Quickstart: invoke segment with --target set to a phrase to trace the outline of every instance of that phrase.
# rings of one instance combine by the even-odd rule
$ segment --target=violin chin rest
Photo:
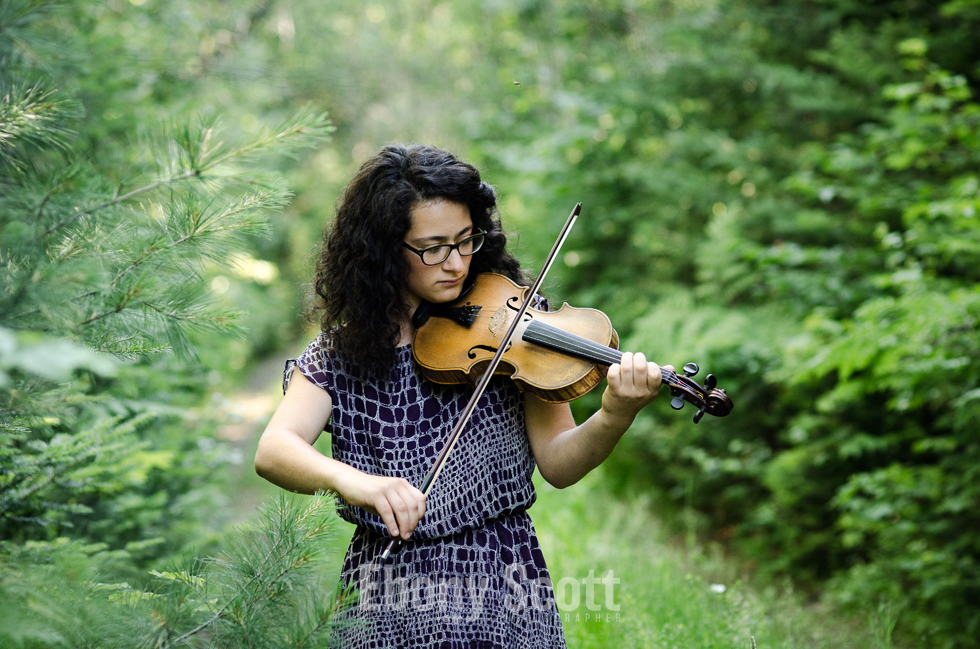
[[[412,317],[412,324],[415,329],[418,329],[425,325],[428,321],[430,316],[431,303],[423,300],[415,311]]]

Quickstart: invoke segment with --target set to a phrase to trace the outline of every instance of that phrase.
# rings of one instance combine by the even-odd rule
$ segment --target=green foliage
[[[893,646],[889,637],[896,615],[887,606],[873,607],[866,620],[843,615],[827,603],[806,602],[805,594],[795,592],[788,580],[759,589],[759,583],[746,582],[717,546],[692,544],[685,549],[672,542],[669,532],[649,513],[659,505],[648,493],[623,496],[612,493],[604,476],[592,474],[574,489],[557,490],[541,480],[537,480],[538,500],[531,511],[553,582],[562,588],[571,578],[581,584],[586,576],[606,577],[610,574],[619,581],[595,586],[594,600],[599,612],[590,612],[584,592],[577,610],[563,610],[563,624],[569,647],[667,647],[678,649],[717,647],[757,647],[886,649]],[[573,597],[564,592],[563,602],[570,606]]]
[[[921,44],[905,42],[906,66],[922,75],[920,80],[884,88],[885,96],[896,103],[884,123],[866,129],[862,138],[842,144],[819,157],[816,174],[799,185],[804,191],[818,185],[839,187],[844,205],[876,235],[881,268],[872,278],[881,295],[867,300],[841,323],[817,315],[810,321],[810,342],[786,360],[787,379],[814,395],[815,412],[808,414],[795,448],[786,451],[807,458],[797,469],[809,475],[817,447],[826,447],[828,460],[836,459],[830,497],[837,533],[831,543],[845,558],[847,571],[836,577],[843,599],[860,601],[875,593],[892,595],[907,604],[903,621],[918,634],[940,633],[947,643],[969,643],[980,629],[980,612],[973,608],[980,569],[980,548],[966,531],[980,524],[971,504],[980,494],[976,486],[977,444],[974,425],[980,412],[973,396],[978,390],[980,299],[976,286],[978,228],[975,215],[980,207],[977,172],[980,167],[980,106],[972,100],[965,78],[944,72],[926,61]]]
[[[31,148],[67,148],[73,134],[66,126],[67,122],[80,116],[78,102],[58,98],[53,90],[42,90],[40,86],[24,87],[7,78],[5,86],[0,91],[4,95],[0,104],[0,144],[0,163],[22,169]]]
[[[120,459],[133,454],[132,444],[133,432],[151,416],[145,414],[120,424],[118,417],[97,422],[92,428],[72,434],[57,434],[49,441],[31,439],[26,428],[18,429],[5,423],[1,461],[5,469],[0,497],[0,511],[8,529],[33,522],[45,526],[56,520],[67,518],[72,514],[91,514],[91,509],[77,500],[83,494],[112,492],[113,470],[118,466]],[[73,497],[66,502],[59,502],[58,493],[65,484],[69,485]]]
[[[279,182],[262,182],[241,166],[250,156],[275,145],[315,141],[326,129],[326,121],[307,112],[236,147],[222,146],[214,119],[207,117],[188,124],[177,123],[146,141],[144,171],[125,185],[110,188],[91,171],[68,160],[53,175],[33,172],[12,174],[8,181],[9,191],[3,200],[6,269],[4,273],[6,321],[19,328],[76,335],[98,350],[128,356],[172,349],[182,354],[188,351],[187,329],[211,331],[227,327],[234,314],[210,306],[200,275],[202,260],[227,263],[244,236],[264,231],[263,211],[280,209],[289,195]],[[251,189],[244,195],[223,197],[219,191],[232,182]],[[158,200],[152,195],[164,189],[170,190]],[[139,197],[144,201],[137,206],[130,202]]]
[[[603,475],[622,490],[657,489],[686,533],[722,541],[762,572],[790,574],[812,589],[827,585],[836,601],[886,613],[881,632],[936,646],[969,646],[977,630],[976,504],[977,332],[979,8],[974,0],[937,3],[757,0],[596,2],[311,2],[244,4],[171,0],[149,3],[17,2],[0,3],[2,237],[4,290],[0,338],[0,394],[10,433],[0,455],[19,486],[8,492],[21,517],[47,521],[44,527],[6,523],[24,538],[74,534],[145,559],[166,554],[194,535],[186,511],[205,500],[207,474],[223,454],[206,421],[187,412],[206,392],[201,376],[227,377],[296,334],[297,286],[308,280],[310,252],[338,191],[362,157],[385,142],[411,140],[442,144],[475,161],[500,191],[503,219],[527,265],[538,265],[573,202],[583,200],[586,209],[549,280],[551,297],[607,311],[629,347],[676,366],[692,360],[716,375],[736,403],[732,416],[698,424],[660,404],[641,415]],[[284,123],[305,101],[329,110],[338,126],[335,148],[318,152],[299,168],[279,158],[221,160],[227,141],[262,141],[259,114]],[[133,446],[75,467],[59,445],[72,436],[129,424],[143,412],[154,416],[125,436]],[[46,505],[26,494],[42,481],[34,466],[72,474],[42,487]],[[237,325],[251,329],[248,338],[217,344],[210,332]],[[287,174],[299,197],[288,207],[269,169]],[[268,228],[247,197],[284,211]],[[598,404],[592,394],[575,407],[580,418]],[[199,361],[175,358],[168,350],[196,351]],[[247,247],[249,255],[230,265],[228,251]],[[172,125],[190,107],[202,117]],[[206,115],[225,116],[221,132]]]
[[[664,404],[642,414],[604,474],[623,489],[658,488],[677,511],[700,512],[687,528],[727,543],[763,572],[791,574],[813,589],[830,579],[838,600],[884,607],[897,615],[897,633],[938,643],[969,644],[960,622],[975,614],[971,541],[951,539],[944,529],[976,527],[967,507],[972,446],[966,431],[975,416],[975,368],[976,118],[972,94],[980,84],[977,7],[966,2],[662,2],[621,3],[336,3],[325,13],[314,3],[295,1],[280,14],[279,49],[291,92],[329,107],[340,127],[338,151],[317,157],[298,179],[308,190],[296,207],[295,241],[315,231],[341,180],[361,157],[386,141],[412,139],[447,145],[475,161],[500,191],[504,222],[520,236],[511,238],[530,267],[540,263],[573,202],[584,201],[584,213],[549,279],[552,298],[604,309],[622,333],[625,346],[676,366],[692,360],[716,375],[736,403],[732,416],[691,427],[689,415],[670,413]],[[913,495],[888,482],[919,474],[936,488]],[[884,499],[911,518],[905,528],[873,508]],[[580,419],[598,404],[592,395],[575,406]],[[293,243],[288,254],[300,260],[307,250]],[[329,70],[330,83],[320,84],[316,70]],[[357,84],[333,71],[347,66]]]
[[[306,108],[232,139],[211,110],[198,110],[195,117],[172,118],[174,106],[131,102],[133,90],[110,55],[119,42],[104,38],[106,8],[92,3],[4,2],[0,11],[0,309],[0,534],[0,590],[4,601],[2,645],[24,647],[93,646],[307,646],[324,644],[337,600],[325,599],[314,572],[331,519],[320,498],[301,511],[280,500],[257,528],[230,542],[220,560],[190,559],[149,583],[145,568],[190,547],[215,543],[204,521],[214,516],[214,468],[229,461],[230,448],[214,436],[214,425],[194,410],[207,395],[208,366],[194,351],[209,340],[209,353],[221,353],[214,336],[243,336],[238,315],[211,294],[208,273],[238,267],[253,238],[269,233],[268,214],[282,210],[291,196],[272,163],[324,141],[331,129],[325,116]]]
[[[980,622],[975,602],[979,550],[968,531],[979,523],[969,503],[977,499],[975,421],[978,359],[976,274],[978,110],[965,77],[944,71],[926,60],[925,40],[898,42],[904,77],[882,88],[877,120],[824,141],[801,142],[795,149],[800,169],[767,187],[756,183],[750,196],[715,204],[696,257],[699,283],[680,297],[666,300],[635,321],[629,347],[648,350],[683,349],[716,374],[737,403],[732,418],[690,431],[650,416],[638,426],[650,432],[631,443],[653,466],[634,468],[632,475],[656,481],[678,500],[701,509],[712,533],[735,542],[764,569],[817,578],[830,577],[838,601],[859,604],[883,599],[898,602],[900,631],[948,646],[969,646]],[[774,200],[793,211],[776,217]]]
[[[570,204],[584,200],[583,216],[551,277],[560,298],[608,311],[626,346],[677,366],[691,359],[718,377],[737,405],[731,417],[691,426],[688,418],[662,414],[664,407],[641,415],[605,474],[624,489],[654,483],[675,505],[699,510],[701,532],[731,543],[763,571],[790,573],[812,586],[830,578],[837,599],[858,604],[892,599],[899,634],[952,646],[968,646],[976,632],[976,545],[960,531],[975,529],[974,446],[969,424],[976,420],[976,276],[978,124],[977,11],[971,2],[912,6],[902,3],[654,3],[499,5],[470,10],[500,38],[479,40],[496,73],[495,84],[481,86],[480,120],[460,126],[505,196],[505,218],[520,229],[529,259],[541,259]]]
[[[252,526],[237,530],[214,559],[186,558],[164,571],[151,570],[154,578],[145,588],[103,581],[126,556],[107,551],[104,544],[88,545],[62,538],[50,543],[4,544],[0,568],[0,589],[5,601],[0,636],[5,646],[29,648],[98,646],[105,647],[323,647],[333,629],[332,616],[347,600],[342,596],[333,596],[322,584],[318,573],[325,560],[324,548],[335,521],[330,497],[315,496],[298,508],[282,494],[277,500],[264,508]]]
[[[331,129],[326,118],[308,107],[237,139],[229,139],[211,110],[189,118],[170,118],[124,137],[101,132],[108,113],[141,117],[140,106],[115,90],[114,59],[96,56],[108,46],[93,19],[106,10],[90,3],[13,2],[0,12],[0,236],[0,537],[20,541],[62,537],[103,542],[139,563],[170,554],[192,542],[203,541],[199,522],[207,518],[213,468],[231,457],[227,445],[213,438],[213,425],[190,410],[205,396],[207,367],[195,355],[195,346],[216,336],[242,336],[237,314],[212,296],[205,273],[233,266],[254,237],[269,232],[268,213],[280,211],[291,196],[270,163],[324,141]],[[96,77],[104,90],[97,98],[85,89]]]

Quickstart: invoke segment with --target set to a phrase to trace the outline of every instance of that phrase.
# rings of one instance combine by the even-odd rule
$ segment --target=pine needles
[[[235,314],[212,308],[199,272],[204,259],[227,266],[246,236],[266,233],[268,213],[281,210],[291,196],[281,180],[247,166],[258,155],[274,151],[289,154],[323,140],[331,129],[325,117],[304,109],[291,119],[238,146],[221,144],[215,118],[207,115],[172,124],[144,137],[142,173],[115,187],[86,166],[68,158],[54,161],[47,155],[0,158],[0,181],[10,190],[0,201],[4,234],[1,306],[7,327],[56,333],[81,340],[112,353],[112,330],[124,329],[147,342],[163,336],[179,355],[191,354],[185,334],[191,329],[231,329]],[[17,125],[25,112],[58,120],[56,104],[46,105],[47,94],[23,96],[21,109],[0,114],[0,133],[8,137],[4,151],[40,138]],[[51,144],[61,137],[41,120],[36,125]]]
[[[204,277],[207,265],[230,268],[254,236],[269,233],[269,215],[283,209],[292,196],[271,163],[326,141],[332,128],[325,115],[307,107],[237,143],[225,140],[217,115],[204,111],[145,128],[130,140],[98,138],[102,107],[81,89],[76,94],[62,89],[80,64],[69,52],[77,45],[71,23],[95,16],[76,3],[15,0],[0,2],[0,602],[0,647],[305,647],[326,645],[338,600],[322,587],[319,571],[332,518],[330,499],[316,497],[297,508],[284,496],[267,507],[253,526],[230,538],[214,558],[192,557],[148,574],[140,552],[173,557],[188,540],[167,526],[192,520],[205,478],[212,479],[208,431],[194,431],[186,406],[205,393],[192,342],[196,334],[241,336],[236,313],[214,301]]]
[[[318,582],[316,570],[324,557],[323,549],[331,530],[332,503],[329,497],[315,496],[302,508],[292,507],[285,495],[266,505],[254,526],[235,536],[228,550],[220,557],[206,561],[191,560],[169,571],[154,574],[167,585],[146,602],[150,619],[159,621],[151,633],[153,645],[162,649],[186,646],[254,647],[307,647],[325,644],[333,627],[329,621],[342,602],[325,591]]]
[[[32,638],[37,642],[79,647],[176,649],[180,647],[269,648],[325,646],[334,627],[333,616],[347,602],[323,586],[319,571],[326,559],[325,550],[335,519],[331,498],[321,494],[305,500],[304,506],[296,506],[285,493],[265,506],[254,523],[229,537],[226,549],[214,558],[188,558],[163,571],[150,571],[154,578],[147,588],[135,588],[125,583],[102,583],[99,576],[113,558],[101,547],[76,545],[62,549],[63,564],[50,564],[44,559],[51,556],[48,543],[18,549],[9,545],[3,548],[4,562],[0,562],[0,591],[18,609],[35,611],[31,620],[18,620],[0,631],[0,640]]]
[[[75,139],[86,118],[79,99],[59,89],[44,59],[58,58],[55,34],[63,25],[49,19],[69,9],[57,3],[20,0],[0,4],[0,447],[0,536],[23,538],[63,528],[125,480],[117,475],[145,445],[138,432],[153,412],[167,411],[167,406],[119,398],[121,393],[133,393],[116,374],[126,363],[128,380],[148,384],[155,374],[149,365],[175,352],[178,372],[194,358],[193,333],[242,337],[237,312],[217,303],[204,279],[205,264],[230,267],[250,237],[269,232],[268,215],[282,209],[292,197],[283,180],[269,171],[269,157],[296,155],[299,150],[323,143],[332,129],[327,118],[308,107],[238,143],[224,141],[218,117],[205,111],[145,129],[128,145],[111,141],[96,149],[108,160],[130,160],[121,170],[89,156]],[[94,485],[92,476],[101,476],[104,486]]]

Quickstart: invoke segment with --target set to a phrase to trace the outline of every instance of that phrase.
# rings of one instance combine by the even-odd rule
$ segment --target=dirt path
[[[281,386],[283,365],[288,354],[283,352],[262,360],[254,368],[236,392],[227,395],[219,394],[213,395],[217,405],[216,415],[221,423],[217,434],[231,446],[234,460],[226,469],[228,508],[226,512],[230,523],[238,523],[253,515],[256,507],[279,490],[255,474],[253,466],[253,461],[258,440],[282,397]]]

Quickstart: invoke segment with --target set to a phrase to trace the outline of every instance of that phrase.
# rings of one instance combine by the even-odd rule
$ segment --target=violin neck
[[[597,364],[607,366],[620,362],[623,352],[598,343],[547,324],[537,320],[531,320],[522,337],[525,341]]]
[[[533,319],[528,325],[522,337],[525,341],[600,365],[607,366],[621,362],[623,352],[617,349],[612,348]],[[670,383],[675,375],[669,370],[661,368],[662,377],[665,382]]]

